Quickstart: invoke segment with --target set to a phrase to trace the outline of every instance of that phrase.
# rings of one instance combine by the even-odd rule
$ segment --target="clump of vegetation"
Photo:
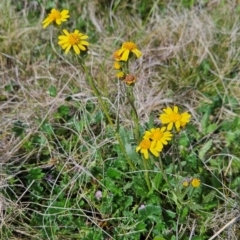
[[[0,239],[114,239],[129,240],[148,239],[159,240],[190,239],[194,240],[215,239],[238,239],[240,235],[238,227],[239,213],[239,149],[237,140],[240,136],[238,63],[239,41],[239,6],[226,1],[183,1],[176,3],[149,1],[114,1],[103,5],[101,0],[94,2],[59,1],[57,5],[52,1],[34,1],[30,3],[21,0],[16,4],[3,0],[0,4],[2,35],[0,49],[0,64],[3,79],[0,96],[1,129],[0,133],[2,157],[1,162],[0,208],[1,224]]]

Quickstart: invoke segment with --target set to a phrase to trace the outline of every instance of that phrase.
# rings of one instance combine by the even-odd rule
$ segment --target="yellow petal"
[[[148,159],[149,157],[148,150],[144,149],[142,149],[141,152],[144,156],[145,159]]]
[[[73,48],[76,54],[80,54],[80,50],[78,46],[77,45],[73,45]]]
[[[129,56],[129,50],[125,50],[122,55],[120,59],[120,60],[125,61],[127,61]]]
[[[163,109],[163,110],[167,115],[171,115],[173,111],[172,110],[170,107],[165,108],[167,109]]]
[[[67,36],[69,35],[69,32],[65,29],[63,29],[63,33]]]
[[[68,45],[68,46],[65,51],[65,53],[66,55],[69,51],[71,47],[71,45]]]
[[[167,127],[167,130],[170,130],[168,131],[172,130],[173,126],[173,122],[170,122]]]
[[[137,49],[133,49],[132,52],[135,53],[135,54],[137,57],[138,58],[142,56],[142,53]]]
[[[179,129],[181,125],[180,122],[181,121],[177,121],[175,122],[175,126],[178,130]]]
[[[90,44],[86,41],[81,41],[81,44],[87,46]]]
[[[176,106],[174,106],[173,111],[174,113],[178,113],[178,107]]]

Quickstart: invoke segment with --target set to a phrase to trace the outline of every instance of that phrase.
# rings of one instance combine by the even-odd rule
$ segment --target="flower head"
[[[189,185],[189,181],[185,181],[181,184],[185,187],[188,187]]]
[[[138,59],[142,54],[138,48],[137,48],[136,44],[130,41],[131,42],[124,42],[122,45],[121,49],[120,49],[117,51],[116,52],[117,55],[120,56],[120,60],[125,61],[126,61],[130,58],[129,57],[130,52],[134,53],[137,57]]]
[[[115,61],[114,64],[114,69],[118,70],[121,69],[121,66],[119,62],[117,61]]]
[[[145,205],[144,204],[140,204],[142,205],[137,209],[140,210],[145,209]]]
[[[159,151],[160,153],[161,149],[156,149],[154,146],[154,144],[148,137],[144,136],[142,141],[141,141],[139,145],[136,149],[136,151],[137,153],[140,149],[140,153],[142,153],[143,154],[145,159],[148,159],[149,157],[149,150],[154,156],[158,157],[159,155]]]
[[[63,22],[68,20],[66,19],[70,17],[69,15],[69,11],[67,10],[62,10],[61,12],[56,9],[52,9],[50,14],[48,14],[48,18],[47,16],[42,23],[43,24],[43,28],[46,28],[50,23],[54,22],[58,25],[59,25]]]
[[[99,189],[95,194],[96,199],[99,200],[102,198],[102,193]]]
[[[191,181],[191,185],[195,188],[199,187],[201,183],[201,180],[198,178],[193,178]]]
[[[168,107],[165,109],[163,109],[164,113],[160,115],[159,119],[160,119],[163,124],[168,124],[167,129],[168,130],[172,130],[174,124],[177,131],[179,131],[181,127],[184,127],[190,120],[191,116],[189,113],[185,112],[181,114],[178,111],[178,107],[176,106],[174,106],[173,109],[169,107]]]
[[[128,85],[131,85],[135,83],[136,81],[136,77],[135,76],[131,74],[127,74],[124,80],[122,81],[124,82]]]
[[[68,31],[64,29],[63,32],[66,35],[61,35],[58,37],[59,41],[58,43],[64,50],[65,48],[65,54],[67,54],[71,48],[72,46],[73,48],[73,49],[76,54],[80,54],[80,50],[85,51],[88,49],[85,47],[89,45],[89,43],[84,40],[88,38],[88,36],[83,34],[78,31],[80,30],[76,30],[72,33],[69,33]]]
[[[113,56],[115,60],[116,61],[120,61],[121,55],[119,54],[119,50],[116,50],[113,54]]]
[[[116,75],[118,78],[123,78],[125,75],[125,73],[121,71],[119,72],[117,72]]]
[[[168,141],[170,141],[172,137],[172,133],[171,133],[168,131],[166,131],[166,127],[161,127],[163,128],[153,128],[149,131],[147,131],[145,132],[145,136],[146,136],[150,139],[151,139],[155,147],[160,151],[163,149],[163,145],[167,145],[168,143]]]

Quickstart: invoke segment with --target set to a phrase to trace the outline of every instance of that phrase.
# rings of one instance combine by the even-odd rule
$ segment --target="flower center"
[[[158,141],[162,138],[163,134],[161,131],[156,131],[152,133],[151,138],[152,140],[157,141]]]
[[[150,140],[147,140],[145,139],[141,141],[140,146],[141,149],[149,149],[151,145],[151,144]]]
[[[67,40],[69,40],[69,44],[72,45],[80,44],[78,43],[80,42],[79,35],[78,34],[72,33],[69,35],[69,39]]]
[[[56,20],[58,19],[61,19],[61,13],[57,10],[53,10],[50,14],[49,18],[50,16],[54,22]]]
[[[135,44],[132,42],[125,42],[122,47],[123,48],[130,50],[132,50],[137,48],[136,44]]]
[[[177,113],[172,113],[170,116],[170,118],[171,122],[175,122],[180,120],[181,118],[181,116]]]

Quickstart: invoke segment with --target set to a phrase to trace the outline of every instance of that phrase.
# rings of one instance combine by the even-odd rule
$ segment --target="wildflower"
[[[78,31],[80,30],[76,30],[72,33],[69,33],[68,31],[64,29],[63,32],[66,35],[61,35],[58,37],[59,41],[58,43],[64,50],[65,48],[65,54],[67,54],[71,48],[72,47],[76,54],[80,54],[80,50],[85,51],[88,49],[85,47],[89,45],[89,43],[84,40],[88,38],[88,36],[83,34]]]
[[[145,209],[145,205],[144,204],[140,204],[142,205],[137,209],[140,210]]]
[[[69,15],[69,11],[64,9],[64,10],[61,11],[61,12],[56,9],[52,9],[50,14],[48,14],[48,18],[47,16],[43,22],[42,21],[43,27],[44,28],[46,28],[50,23],[54,22],[58,25],[59,25],[63,22],[68,20],[66,19],[70,17]]]
[[[136,81],[136,77],[135,76],[131,74],[127,74],[124,80],[122,81],[129,85],[131,85],[135,83]]]
[[[190,120],[191,116],[189,113],[185,112],[181,114],[178,111],[178,107],[176,106],[174,106],[172,110],[170,107],[168,107],[165,109],[162,110],[166,113],[161,114],[159,118],[163,124],[168,124],[167,129],[168,130],[172,130],[173,126],[174,123],[177,130],[178,132],[180,129],[180,127],[184,127]]]
[[[137,153],[140,149],[140,153],[142,153],[143,154],[145,159],[148,159],[149,157],[149,152],[147,151],[150,151],[153,155],[157,157],[159,156],[159,152],[162,150],[155,147],[154,148],[154,144],[148,137],[144,136],[142,141],[140,143],[138,147],[137,145],[136,151]]]
[[[191,181],[191,185],[195,188],[199,187],[201,183],[201,180],[198,178],[193,178]]]
[[[189,185],[189,181],[185,181],[181,184],[185,187],[188,187]]]
[[[114,52],[113,55],[113,56],[116,61],[120,61],[121,55],[119,54],[119,50],[118,50]]]
[[[96,199],[99,200],[102,198],[102,193],[99,189],[95,194]]]
[[[114,69],[118,70],[121,69],[121,66],[119,62],[117,61],[115,61],[114,64]]]
[[[121,49],[118,50],[117,53],[118,56],[122,56],[120,58],[120,60],[125,61],[127,61],[129,57],[129,53],[131,52],[135,54],[137,57],[138,59],[142,54],[138,48],[137,47],[135,43],[131,42],[124,42],[121,48]]]
[[[168,145],[168,141],[170,141],[172,137],[172,134],[168,131],[166,131],[166,127],[162,127],[161,129],[159,128],[153,128],[149,131],[147,131],[145,132],[145,136],[146,136],[152,140],[155,147],[156,145],[157,149],[161,149],[162,151],[163,145]]]
[[[118,78],[123,78],[125,75],[125,73],[121,71],[119,72],[117,72],[116,75]]]

